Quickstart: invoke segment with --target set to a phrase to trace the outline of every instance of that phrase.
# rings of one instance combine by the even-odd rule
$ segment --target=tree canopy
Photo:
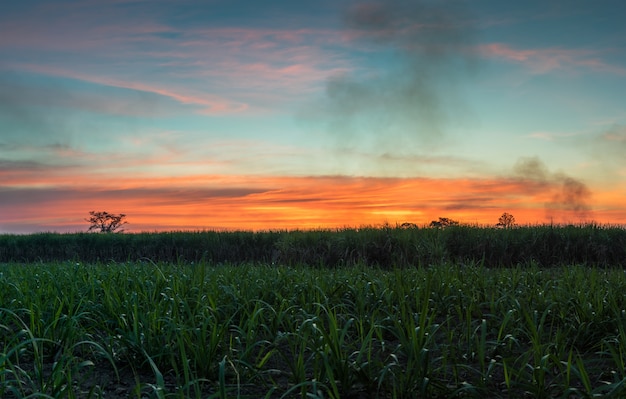
[[[439,220],[430,222],[430,227],[443,228],[453,226],[457,226],[459,225],[459,221],[444,217],[439,217]]]
[[[512,214],[505,212],[500,216],[496,225],[496,226],[505,228],[509,228],[515,226],[515,218]]]
[[[123,219],[127,218],[125,214],[115,214],[109,213],[105,211],[89,211],[90,217],[84,220],[90,223],[89,231],[97,231],[103,233],[123,232],[124,231],[121,227],[128,223]]]

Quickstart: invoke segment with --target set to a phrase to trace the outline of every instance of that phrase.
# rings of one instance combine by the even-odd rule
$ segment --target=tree
[[[431,221],[430,226],[430,227],[443,228],[453,226],[457,226],[459,225],[459,221],[443,217],[439,217],[439,221]]]
[[[103,211],[95,212],[97,211],[91,211],[88,213],[92,216],[84,220],[90,223],[89,231],[95,230],[104,233],[123,232],[122,226],[128,223],[124,220],[126,216],[125,214],[114,214]]]
[[[512,214],[505,212],[500,216],[496,225],[497,227],[508,228],[515,226],[515,218]]]

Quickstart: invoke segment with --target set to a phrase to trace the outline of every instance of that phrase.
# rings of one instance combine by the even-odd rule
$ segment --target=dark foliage
[[[515,226],[516,222],[515,221],[515,217],[511,214],[506,212],[502,214],[498,220],[498,222],[496,225],[497,227],[506,228],[511,228]]]
[[[453,226],[457,226],[460,224],[459,221],[444,217],[438,217],[440,218],[436,221],[431,221],[430,225],[428,226],[432,227],[439,228],[444,228]]]
[[[95,231],[103,233],[109,233],[118,232],[120,233],[124,231],[121,227],[128,223],[125,221],[126,215],[124,214],[114,214],[104,211],[89,211],[90,217],[84,220],[91,224],[88,231]]]
[[[66,234],[44,233],[28,235],[0,235],[0,262],[19,261],[25,262],[63,260],[124,262],[144,259],[159,262],[255,263],[334,267],[360,264],[385,268],[425,266],[447,262],[468,262],[481,263],[488,267],[503,267],[532,263],[544,267],[577,264],[626,267],[626,230],[621,227],[580,226],[536,226],[511,229],[452,226],[444,229],[390,227],[334,230],[247,232],[183,232],[120,234]]]

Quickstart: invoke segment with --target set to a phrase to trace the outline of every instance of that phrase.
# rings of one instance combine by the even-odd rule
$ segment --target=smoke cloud
[[[564,214],[573,214],[580,220],[586,219],[591,211],[590,202],[592,194],[589,188],[581,181],[563,173],[551,173],[543,162],[538,157],[531,157],[527,158],[520,158],[513,168],[516,179],[523,184],[528,192],[533,194],[540,193],[545,193],[549,200],[545,203],[546,217],[551,219],[555,217],[565,217]]]
[[[546,166],[539,158],[535,157],[531,157],[527,158],[522,158],[518,160],[514,167],[514,171],[517,177],[520,177],[525,180],[529,180],[536,183],[544,183],[548,180],[549,172]]]
[[[591,208],[588,204],[591,197],[591,192],[584,183],[571,177],[564,175],[557,175],[556,177],[558,184],[557,189],[553,197],[553,201],[550,205],[554,206],[555,209],[562,209],[570,211],[573,211],[582,217],[586,217]]]
[[[382,144],[384,149],[397,148],[399,144],[414,146],[435,143],[443,135],[447,124],[465,108],[457,86],[461,80],[469,75],[474,68],[474,58],[469,49],[473,34],[469,16],[462,3],[406,0],[388,0],[355,5],[346,10],[343,18],[348,36],[354,44],[355,52],[368,60],[366,69],[332,77],[327,81],[326,96],[322,110],[328,121],[331,132],[345,145],[349,140],[370,141],[379,149]]]

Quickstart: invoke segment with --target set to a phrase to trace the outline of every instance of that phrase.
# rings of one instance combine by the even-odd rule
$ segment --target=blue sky
[[[487,225],[507,210],[524,223],[598,221],[604,223],[626,223],[626,33],[623,17],[626,6],[620,1],[534,1],[518,3],[491,1],[311,1],[27,1],[2,5],[0,29],[0,232],[65,231],[82,230],[88,210],[126,212],[134,230],[224,228],[306,228],[410,221],[423,224],[442,215]],[[346,200],[351,211],[334,205]]]

